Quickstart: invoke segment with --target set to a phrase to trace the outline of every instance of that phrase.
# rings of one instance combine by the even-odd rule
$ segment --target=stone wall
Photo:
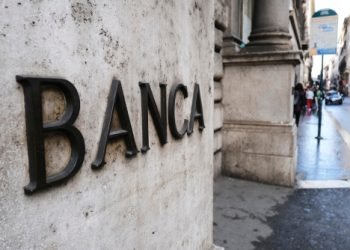
[[[0,94],[1,109],[0,164],[0,249],[210,249],[212,245],[213,118],[214,92],[213,74],[214,70],[214,1],[175,0],[163,1],[112,1],[74,0],[52,1],[15,1],[5,0],[0,3],[0,46],[2,90]],[[83,135],[85,143],[85,155],[82,167],[73,177],[61,184],[27,195],[22,190],[29,182],[29,172],[28,151],[26,125],[23,89],[16,81],[16,75],[66,79],[77,89],[80,99],[80,112],[74,125]],[[91,165],[95,158],[99,143],[111,85],[113,78],[121,81],[134,136],[139,151],[142,145],[141,97],[139,82],[149,83],[159,110],[160,108],[160,83],[167,84],[167,98],[173,84],[182,83],[188,87],[188,98],[178,93],[175,105],[176,121],[179,127],[185,118],[189,120],[195,83],[199,84],[204,116],[205,128],[200,131],[196,120],[193,133],[178,140],[173,138],[168,127],[166,144],[161,144],[149,114],[149,140],[150,150],[130,158],[125,157],[126,148],[122,139],[108,143],[104,167],[93,172]],[[63,170],[71,156],[70,144],[64,136],[50,135],[45,139],[45,156],[48,176]],[[63,94],[52,90],[44,90],[43,95],[43,122],[59,120],[67,105]],[[32,110],[29,117],[39,110]],[[119,127],[117,118],[114,126]]]
[[[278,56],[265,53],[265,57],[251,54],[237,55],[225,60],[226,65],[224,79],[223,77],[225,95],[223,101],[225,122],[224,120],[223,141],[224,152],[223,157],[223,170],[224,174],[266,183],[290,186],[294,184],[296,153],[296,129],[290,124],[293,119],[292,114],[292,103],[291,94],[295,76],[293,64],[298,62],[298,53],[282,53]],[[231,100],[225,96],[235,96]]]
[[[296,131],[293,119],[293,101],[292,88],[295,83],[297,66],[301,62],[302,54],[299,50],[300,40],[294,30],[298,31],[298,24],[294,23],[295,29],[290,22],[295,17],[290,18],[289,2],[276,0],[260,0],[254,2],[252,24],[248,43],[237,53],[232,49],[227,51],[224,58],[223,97],[224,116],[223,135],[223,171],[225,175],[274,184],[289,186],[294,186],[295,169],[297,156],[296,152]],[[234,35],[239,30],[235,22],[230,22],[229,30],[234,31],[231,40],[236,41]],[[232,6],[237,6],[239,2],[231,0]]]
[[[224,0],[215,0],[215,41],[214,52],[215,50],[214,59],[215,64],[214,77],[214,166],[214,177],[220,176],[222,169],[222,132],[221,130],[223,126],[223,111],[222,102],[223,92],[222,79],[224,74],[222,57],[223,39],[224,33],[228,25],[228,6]]]

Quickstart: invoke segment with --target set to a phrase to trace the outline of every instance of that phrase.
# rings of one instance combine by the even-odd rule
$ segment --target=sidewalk
[[[261,239],[268,237],[273,233],[273,229],[268,225],[267,221],[268,217],[275,216],[278,214],[274,209],[275,206],[283,204],[287,201],[287,197],[293,193],[293,189],[284,188],[240,180],[227,177],[221,177],[215,182],[214,189],[214,243],[225,248],[225,250],[246,250],[255,249],[253,245]]]
[[[322,250],[341,250],[350,249],[350,189],[300,189],[296,190],[261,184],[225,177],[221,177],[215,182],[214,203],[214,241],[216,245],[221,246],[228,250]]]
[[[339,125],[328,112],[324,109],[323,116],[322,136],[325,138],[318,144],[315,138],[317,134],[317,116],[303,116],[298,132],[299,159],[298,166],[298,189],[280,187],[262,184],[225,177],[220,177],[214,184],[214,241],[216,245],[221,246],[228,250],[248,250],[252,249],[275,250],[318,250],[322,249],[331,250],[337,250],[350,249],[350,189],[329,188],[317,189],[304,189],[303,187],[325,186],[334,187],[349,186],[347,181],[350,177],[349,164],[350,151],[341,134]]]
[[[302,187],[322,185],[337,185],[340,187],[345,186],[350,187],[350,182],[347,181],[350,179],[350,151],[349,147],[344,140],[347,132],[343,131],[338,121],[332,116],[328,109],[323,108],[322,119],[321,136],[324,138],[318,142],[315,138],[317,136],[318,122],[318,118],[316,114],[306,115],[301,118],[300,124],[298,130],[298,158],[297,175],[298,185]],[[329,107],[332,108],[340,108],[339,106]]]

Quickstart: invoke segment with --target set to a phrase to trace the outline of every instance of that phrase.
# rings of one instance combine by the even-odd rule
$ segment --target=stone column
[[[224,115],[223,142],[223,171],[226,175],[268,183],[289,186],[293,186],[295,179],[295,169],[297,157],[296,128],[293,117],[293,100],[292,89],[295,79],[296,66],[302,61],[302,52],[292,49],[291,38],[294,31],[289,31],[289,0],[255,0],[252,30],[247,46],[236,53],[232,53],[224,57],[223,97]]]
[[[252,27],[252,31],[249,37],[250,42],[247,45],[247,50],[251,51],[272,50],[288,50],[292,48],[291,42],[290,41],[291,37],[289,33],[289,0],[259,0],[254,2],[254,6]]]

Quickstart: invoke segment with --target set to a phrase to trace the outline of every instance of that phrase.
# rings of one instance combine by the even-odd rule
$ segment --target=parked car
[[[327,92],[325,96],[325,103],[326,105],[333,104],[337,104],[341,105],[343,102],[343,97],[344,99],[343,95],[338,92],[339,91],[333,90],[331,90]]]

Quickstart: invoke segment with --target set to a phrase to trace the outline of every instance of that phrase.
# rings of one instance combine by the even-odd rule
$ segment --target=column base
[[[223,174],[229,176],[255,181],[271,184],[286,186],[293,186],[295,182],[295,169],[297,156],[296,139],[296,128],[293,124],[288,125],[241,123],[235,123],[231,122],[224,125],[224,137],[223,170]]]
[[[293,117],[293,99],[292,88],[295,82],[295,66],[301,62],[302,54],[298,51],[279,51],[277,52],[241,53],[224,58],[225,73],[223,80],[223,103],[224,109],[223,144],[223,174],[230,176],[277,185],[294,186],[295,170],[297,157],[296,138],[296,128]]]
[[[242,51],[243,52],[268,51],[282,51],[291,50],[292,48],[291,37],[288,33],[278,32],[261,32],[259,33],[254,33],[249,36],[250,41]]]

